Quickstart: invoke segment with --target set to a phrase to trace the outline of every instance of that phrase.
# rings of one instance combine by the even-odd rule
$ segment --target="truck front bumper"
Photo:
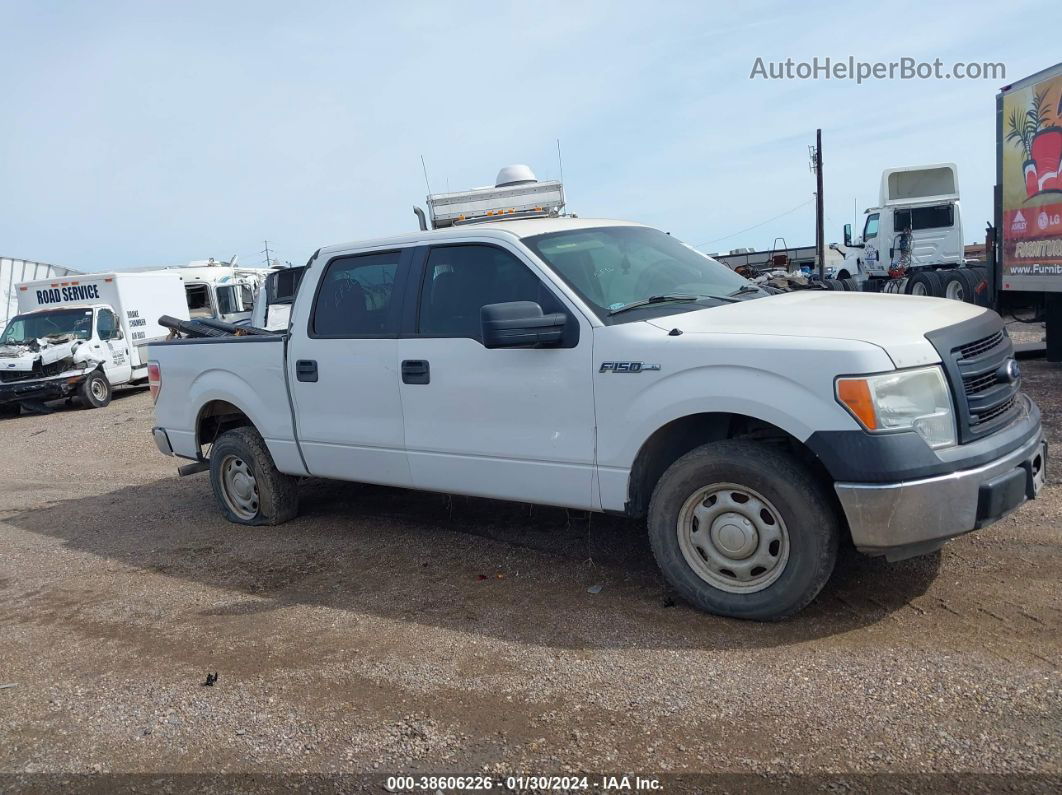
[[[61,376],[45,379],[0,383],[0,404],[23,401],[43,401],[59,399],[73,394],[79,385],[86,377],[87,373],[73,376]]]
[[[869,555],[884,555],[890,560],[897,560],[932,551],[953,537],[987,526],[1014,510],[1027,500],[1035,498],[1046,480],[1047,446],[1037,418],[1037,433],[1022,445],[994,460],[976,467],[925,478],[892,483],[836,483],[835,488],[848,522],[856,548]]]

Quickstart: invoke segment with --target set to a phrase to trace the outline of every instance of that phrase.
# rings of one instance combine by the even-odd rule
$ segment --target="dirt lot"
[[[823,787],[877,786],[901,779],[859,778],[864,774],[930,774],[918,786],[1052,789],[1062,774],[1062,636],[1062,466],[1055,465],[1043,498],[987,530],[956,540],[935,556],[890,565],[857,557],[844,562],[816,603],[781,625],[744,623],[703,615],[671,600],[651,564],[643,529],[638,523],[523,505],[312,481],[302,487],[303,516],[279,528],[245,529],[225,523],[215,509],[205,474],[178,480],[173,460],[159,455],[150,440],[151,402],[145,391],[121,393],[107,409],[0,420],[0,686],[0,732],[0,789],[53,785],[42,773],[87,774],[70,782],[111,787],[115,773],[355,773],[343,786],[381,788],[388,773],[467,772],[687,774],[664,780],[669,789],[770,788],[828,772],[852,777]],[[1040,401],[1055,451],[1062,451],[1062,368],[1026,361],[1027,389]],[[729,780],[688,777],[709,772],[745,775]],[[1041,778],[984,778],[990,774],[1036,774]],[[202,686],[208,672],[218,672],[216,686]],[[219,788],[236,787],[244,779],[222,779]]]

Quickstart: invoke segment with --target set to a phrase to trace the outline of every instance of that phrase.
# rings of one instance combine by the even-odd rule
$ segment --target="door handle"
[[[402,381],[406,384],[428,384],[430,381],[430,366],[428,361],[424,360],[405,360],[401,362]]]
[[[296,360],[296,377],[299,382],[318,382],[318,372],[316,360]]]

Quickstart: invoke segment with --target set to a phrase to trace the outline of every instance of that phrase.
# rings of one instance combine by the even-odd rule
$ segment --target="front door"
[[[104,360],[103,368],[108,381],[113,385],[126,383],[130,380],[132,365],[129,353],[129,342],[124,337],[115,315],[110,309],[102,308],[97,311],[95,337],[90,343],[93,347],[93,353]]]
[[[318,476],[364,482],[408,486],[411,480],[403,446],[402,410],[399,389],[397,338],[401,286],[407,266],[408,249],[339,256],[325,263],[309,319],[298,318],[295,322],[307,322],[306,333],[293,334],[289,344],[287,364],[300,445],[309,473]]]
[[[592,332],[587,320],[554,293],[516,250],[483,243],[436,246],[428,250],[422,270],[415,324],[398,342],[406,447],[414,487],[436,491],[589,508],[595,507],[593,480],[595,425],[592,379]],[[535,301],[548,313],[563,311],[570,316],[563,347],[486,349],[481,342],[480,310],[483,305],[512,301]]]

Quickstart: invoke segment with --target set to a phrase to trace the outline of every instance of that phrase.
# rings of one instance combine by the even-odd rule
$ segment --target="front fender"
[[[598,414],[610,417],[610,423],[599,423],[598,465],[602,507],[607,510],[622,510],[627,500],[630,472],[641,448],[655,432],[669,423],[687,416],[705,413],[724,413],[741,415],[772,424],[803,443],[814,431],[825,429],[849,430],[858,427],[844,409],[828,397],[832,390],[832,377],[825,380],[829,387],[815,389],[788,376],[753,366],[732,363],[698,366],[660,377],[624,402]]]

